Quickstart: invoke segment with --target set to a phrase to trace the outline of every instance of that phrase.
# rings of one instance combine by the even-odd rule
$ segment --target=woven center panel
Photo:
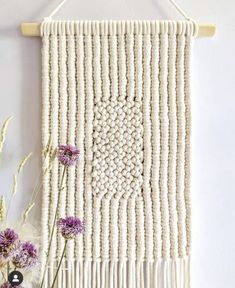
[[[140,196],[142,190],[143,154],[143,131],[141,103],[132,101],[113,101],[99,102],[94,109],[93,142],[93,148],[92,181],[93,193],[95,197],[100,198],[105,197],[110,199],[114,197],[116,199]]]
[[[102,101],[96,105],[94,110],[93,135],[93,147],[92,182],[93,194],[96,199],[96,203],[102,200],[97,208],[97,215],[101,210],[102,232],[102,245],[101,256],[105,259],[118,259],[118,232],[120,233],[120,244],[119,251],[123,258],[126,256],[126,249],[122,247],[127,247],[127,217],[135,214],[135,200],[137,196],[141,196],[143,177],[143,140],[142,107],[141,102],[129,101],[125,100]],[[131,229],[129,233],[134,232],[130,237],[135,237],[135,231],[131,231],[135,228],[135,218],[132,217]],[[127,214],[127,205],[131,198],[132,204],[131,211]],[[96,223],[98,215],[94,219],[95,229],[99,230],[100,223]],[[135,239],[132,239],[130,250],[135,249]],[[120,230],[118,231],[118,218],[120,219]],[[119,212],[118,213],[119,203],[123,203]],[[135,256],[134,252],[131,256]]]

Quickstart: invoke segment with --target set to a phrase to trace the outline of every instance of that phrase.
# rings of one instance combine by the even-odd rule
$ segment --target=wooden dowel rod
[[[21,26],[21,31],[23,36],[30,36],[28,37],[35,36],[40,36],[40,23],[22,23]]]
[[[40,36],[40,23],[22,23],[21,26],[21,31],[23,36]],[[199,29],[197,37],[213,37],[215,34],[216,30],[216,26],[213,24],[199,24]]]

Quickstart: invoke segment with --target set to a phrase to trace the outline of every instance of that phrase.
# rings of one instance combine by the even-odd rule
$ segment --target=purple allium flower
[[[2,288],[10,288],[11,287],[10,283],[6,282],[2,284],[1,287]]]
[[[77,162],[79,158],[80,152],[80,150],[74,146],[70,145],[59,145],[58,153],[57,157],[60,162],[65,166],[71,166],[76,165]]]
[[[20,268],[29,269],[35,266],[38,262],[38,253],[36,247],[30,242],[22,242],[24,243],[20,243],[19,247],[16,252],[12,259],[12,263],[14,264],[16,268]]]
[[[71,216],[64,218],[60,218],[58,221],[58,227],[60,232],[65,239],[74,239],[77,235],[82,233],[84,229],[84,224],[79,218]]]
[[[0,257],[3,258],[7,259],[13,255],[15,251],[18,246],[19,242],[19,237],[17,233],[13,230],[9,228],[8,228],[1,232],[0,233]]]
[[[6,283],[1,284],[0,288],[13,288],[17,287],[18,288],[22,288],[24,287],[20,285],[16,286],[12,286],[9,282],[4,282]]]

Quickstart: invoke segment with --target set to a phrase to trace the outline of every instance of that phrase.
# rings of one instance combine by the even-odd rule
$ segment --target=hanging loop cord
[[[45,21],[49,21],[53,19],[52,18],[62,7],[67,1],[68,0],[62,0],[62,2],[58,4],[58,6],[51,12],[49,16],[44,18]]]
[[[175,8],[186,20],[195,22],[194,20],[190,18],[182,8],[177,4],[175,0],[168,0]],[[49,21],[53,19],[52,18],[62,7],[67,1],[68,0],[62,0],[62,2],[60,2],[56,8],[51,12],[49,16],[44,18],[45,21]]]
[[[169,0],[169,1],[175,8],[185,19],[189,21],[193,21],[181,7],[177,4],[175,0]]]

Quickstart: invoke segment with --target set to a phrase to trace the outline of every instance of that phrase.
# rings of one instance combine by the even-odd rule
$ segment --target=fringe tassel
[[[189,256],[184,258],[170,259],[169,260],[161,259],[154,261],[129,260],[131,261],[121,260],[91,261],[87,260],[81,261],[63,261],[56,288],[137,288],[190,288],[190,260]],[[46,274],[45,284],[44,288],[50,287],[57,266],[57,262],[50,264]]]
[[[73,270],[74,265],[73,265],[72,261],[66,261],[67,263],[68,271],[71,271],[70,276],[69,273],[66,273],[66,277],[67,277],[66,281],[66,285],[68,285],[65,287],[73,287],[72,282],[72,277],[74,274],[73,275],[74,271],[74,268]]]
[[[81,262],[83,261],[79,262],[79,282],[80,288],[84,287],[83,286],[83,262]]]
[[[128,287],[133,287],[132,279],[133,275],[131,274],[133,274],[132,267],[132,262],[134,261],[129,261],[128,264]]]
[[[150,288],[150,263],[148,260],[146,263],[146,288]]]
[[[88,262],[86,259],[84,262],[84,287],[88,287]]]
[[[66,270],[65,261],[63,261],[62,264],[62,284],[63,282],[62,286],[61,283],[58,283],[58,288],[62,287],[66,287],[66,273],[67,275]]]
[[[123,266],[123,288],[126,288],[127,280],[127,263],[128,262],[124,261]]]
[[[54,275],[54,263],[51,263],[51,264],[48,270],[49,278],[49,283],[53,283]]]
[[[187,271],[188,283],[188,287],[191,287],[191,277],[190,279],[191,275],[191,266],[190,255],[188,258],[188,267],[187,265],[188,269]]]
[[[75,273],[74,277],[75,279],[75,283],[77,287],[78,288],[80,288],[79,277],[79,262],[75,261],[74,260],[75,269]]]
[[[136,271],[135,273],[136,269],[136,262],[134,261],[132,261],[132,265],[133,277],[133,287],[136,287],[136,276],[135,278]]]
[[[153,261],[149,261],[148,265],[149,267],[148,266],[149,274],[149,287],[151,288],[155,288],[154,277],[154,263]]]
[[[153,279],[154,287],[157,288],[159,287],[159,280],[158,273],[159,273],[158,269],[159,265],[157,264],[160,262],[154,262],[153,265]]]
[[[171,279],[171,287],[173,288],[177,288],[176,283],[176,276],[175,265],[175,261],[173,260],[171,264],[171,276],[172,274]]]
[[[138,259],[136,266],[136,288],[140,288],[140,276],[141,268],[140,270],[141,264],[141,263]]]
[[[172,273],[172,269],[171,265],[172,261],[167,261],[167,265],[166,263],[167,267],[167,287],[171,287],[171,283]]]
[[[145,263],[141,262],[140,273],[140,288],[145,288],[144,285],[144,264]]]
[[[123,285],[123,260],[120,260],[119,263],[119,277],[118,281],[119,279],[118,283],[118,287],[121,288],[123,287],[122,283]]]
[[[114,263],[114,288],[118,288],[118,263],[116,260]]]
[[[100,262],[97,262],[97,271],[96,269],[97,277],[97,288],[100,288],[101,286],[100,271]]]
[[[49,279],[48,275],[49,277],[48,269],[45,275],[45,287],[49,287],[50,285],[50,283],[48,283],[49,281],[48,277]]]
[[[105,277],[105,287],[108,288],[109,288],[109,281],[110,283],[109,278],[109,274],[110,276],[109,271],[110,273],[109,268],[109,263],[110,262],[106,261],[105,270],[106,270]]]
[[[113,259],[110,263],[110,271],[109,276],[110,274],[109,288],[114,288],[114,263]]]
[[[97,280],[96,282],[97,276],[97,262],[95,261],[93,261],[92,270],[92,288],[94,288],[99,287],[95,285],[97,285]]]

